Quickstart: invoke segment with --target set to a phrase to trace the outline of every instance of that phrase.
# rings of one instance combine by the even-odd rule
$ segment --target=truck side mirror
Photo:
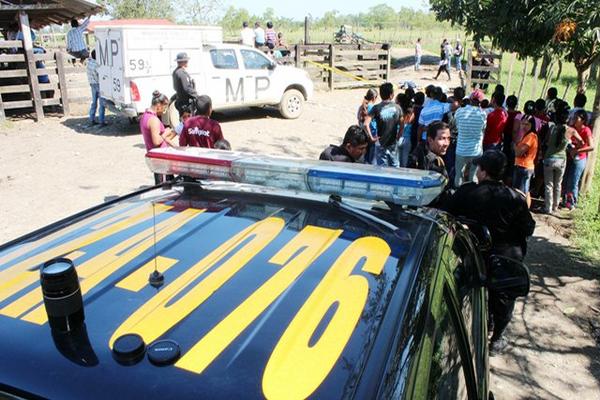
[[[275,61],[271,61],[267,68],[270,70],[274,70],[276,68],[277,64]]]
[[[530,278],[529,271],[526,265],[515,259],[497,255],[491,255],[487,267],[487,286],[489,290],[501,293],[511,298],[525,296],[529,293],[530,285]]]

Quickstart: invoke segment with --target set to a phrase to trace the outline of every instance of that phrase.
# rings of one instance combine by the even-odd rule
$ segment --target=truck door
[[[97,34],[96,51],[96,56],[99,67],[100,93],[102,97],[112,100],[116,103],[124,103],[124,93],[123,70],[122,53],[123,51],[121,31],[117,31],[108,29],[105,35]]]
[[[208,89],[208,93],[212,99],[214,108],[227,108],[231,106],[243,104],[246,98],[245,85],[244,78],[237,55],[234,49],[210,49],[210,59],[213,66],[207,72],[206,81]]]
[[[244,74],[246,94],[246,103],[261,103],[276,101],[278,100],[275,95],[273,75],[274,71],[273,66],[273,62],[260,52],[250,49],[241,49],[240,51],[245,70]]]

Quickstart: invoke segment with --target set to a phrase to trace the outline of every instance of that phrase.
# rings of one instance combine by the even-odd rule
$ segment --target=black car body
[[[398,398],[415,399],[438,398],[488,399],[487,318],[483,263],[472,233],[443,212],[424,207],[396,207],[372,203],[367,206],[325,196],[284,192],[230,184],[206,185],[183,181],[169,189],[150,188],[81,213],[0,247],[0,394],[58,399],[177,398],[233,399],[274,398]],[[67,257],[77,265],[86,323],[67,332],[57,332],[49,327],[39,282],[39,265],[55,257]],[[112,350],[117,337],[135,332],[148,345],[163,338],[177,342],[182,355],[167,366],[155,366],[145,358],[125,366],[117,361]],[[156,268],[165,278],[160,288],[150,284],[148,278]]]

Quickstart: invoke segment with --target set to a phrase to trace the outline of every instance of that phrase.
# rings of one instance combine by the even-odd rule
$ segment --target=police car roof
[[[371,211],[372,220],[315,200],[258,194],[175,188],[169,192],[154,190],[83,214],[0,249],[0,351],[7,362],[0,364],[0,391],[54,398],[105,398],[110,394],[122,397],[167,398],[240,398],[312,396],[335,399],[351,393],[361,381],[371,379],[365,367],[375,340],[397,334],[397,329],[382,329],[387,314],[397,318],[399,310],[387,306],[397,286],[405,286],[411,266],[424,245],[431,220],[403,212]],[[59,255],[73,259],[79,275],[86,319],[84,327],[70,334],[51,333],[39,287],[39,265]],[[172,365],[158,368],[146,359],[125,367],[113,359],[113,340],[127,333],[138,333],[147,345],[159,339],[172,339],[180,345],[181,357]],[[164,274],[164,285],[157,289],[148,283],[148,275],[156,268]]]

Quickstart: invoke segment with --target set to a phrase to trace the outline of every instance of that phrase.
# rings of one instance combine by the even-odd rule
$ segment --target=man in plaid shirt
[[[66,38],[67,42],[66,49],[69,54],[76,58],[79,58],[82,64],[89,56],[88,49],[83,37],[83,33],[87,27],[90,21],[90,17],[87,17],[81,24],[75,19],[71,19],[71,25],[72,27],[67,34]]]

